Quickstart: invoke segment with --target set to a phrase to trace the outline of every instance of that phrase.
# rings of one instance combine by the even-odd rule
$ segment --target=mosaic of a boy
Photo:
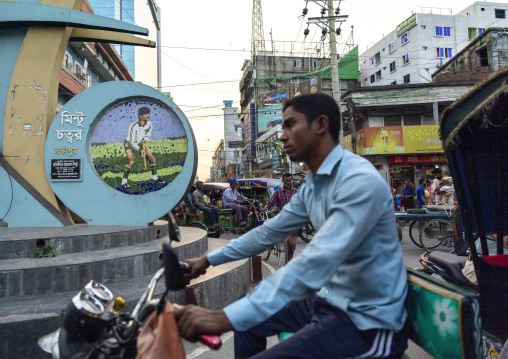
[[[148,159],[149,164],[152,174],[152,179],[155,184],[164,184],[165,182],[158,178],[155,167],[156,165],[156,161],[154,157],[146,146],[146,144],[150,138],[153,129],[153,125],[150,121],[150,109],[146,107],[141,107],[138,111],[139,120],[132,123],[129,127],[128,134],[125,140],[125,151],[129,162],[126,165],[126,169],[123,176],[121,185],[123,189],[129,189],[128,178],[133,164],[135,160],[134,151],[140,154],[143,159],[144,163],[143,169],[146,170],[146,160]]]

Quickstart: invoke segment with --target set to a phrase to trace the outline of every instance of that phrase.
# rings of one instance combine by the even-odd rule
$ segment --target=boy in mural
[[[128,134],[125,140],[124,147],[125,145],[125,150],[128,160],[121,185],[123,189],[128,189],[131,187],[128,183],[128,177],[135,159],[134,155],[134,151],[140,154],[143,159],[144,163],[143,169],[146,170],[146,159],[148,159],[149,164],[152,174],[152,179],[155,184],[164,184],[164,181],[158,178],[155,167],[156,165],[156,161],[154,157],[146,146],[146,144],[150,138],[153,128],[152,122],[150,122],[150,109],[146,107],[141,107],[138,111],[138,121],[132,123],[129,127]]]

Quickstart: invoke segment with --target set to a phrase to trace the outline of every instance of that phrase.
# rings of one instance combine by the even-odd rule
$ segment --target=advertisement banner
[[[405,153],[428,153],[443,152],[442,143],[439,134],[439,125],[428,125],[426,126],[404,126],[404,139]]]
[[[366,127],[356,132],[355,138],[356,142],[356,154],[361,155],[397,154],[410,153],[443,153],[441,141],[439,137],[439,125],[422,125],[420,126],[400,126],[378,127]],[[344,137],[345,148],[353,153],[353,147],[351,135]]]
[[[351,134],[344,137],[344,149],[350,151],[350,152],[354,152],[353,147],[352,135]]]
[[[404,153],[404,140],[402,126],[394,126],[390,127],[369,127],[365,128],[365,140],[364,149],[365,151],[365,155],[398,153]]]
[[[289,99],[304,94],[321,93],[322,88],[321,77],[312,77],[298,83],[295,83],[285,87],[276,89],[270,93],[262,95],[258,98],[258,131],[260,132],[274,126],[274,125],[282,122],[282,107],[284,100]]]
[[[356,132],[356,153],[359,155],[365,155],[365,142],[366,144],[365,137],[365,132],[366,128],[364,128]]]

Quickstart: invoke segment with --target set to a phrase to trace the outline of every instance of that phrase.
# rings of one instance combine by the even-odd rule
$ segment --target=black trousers
[[[376,329],[364,331],[358,330],[350,319],[340,310],[315,295],[288,306],[264,322],[246,331],[234,333],[235,359],[253,358],[257,359],[264,358],[349,358],[353,357],[376,358],[400,358],[407,348],[407,338],[404,332],[395,332],[383,329]],[[266,337],[275,335],[281,332],[296,332],[293,336],[266,350]]]

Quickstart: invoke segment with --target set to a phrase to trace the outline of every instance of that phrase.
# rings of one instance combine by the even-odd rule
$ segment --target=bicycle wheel
[[[276,248],[278,260],[278,266],[281,267],[287,263],[288,259],[287,243],[287,239],[284,239],[284,240],[278,243],[277,242]]]
[[[411,240],[417,247],[422,248],[423,248],[420,242],[420,234],[422,226],[423,225],[419,225],[419,222],[423,220],[414,220],[411,224],[409,228],[409,235]]]
[[[315,230],[310,223],[308,225],[302,228],[298,231],[298,235],[304,242],[309,243],[312,239],[315,233]]]
[[[438,220],[431,220],[425,223],[422,228],[420,232],[420,240],[421,246],[427,250],[433,249],[439,246],[446,241],[452,241],[454,234],[452,222],[444,220],[436,219]]]

